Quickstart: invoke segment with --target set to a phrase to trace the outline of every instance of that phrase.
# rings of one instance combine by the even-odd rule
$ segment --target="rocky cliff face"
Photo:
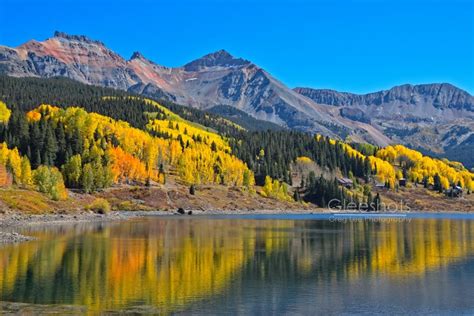
[[[206,55],[201,58],[191,62],[187,64],[183,67],[185,71],[193,72],[207,69],[213,67],[224,67],[222,68],[236,67],[248,65],[250,64],[250,62],[241,58],[235,58],[226,51],[224,50],[219,50],[219,51]]]
[[[266,120],[288,128],[345,138],[349,136],[356,141],[368,141],[382,146],[392,142],[399,142],[440,152],[449,147],[472,139],[474,116],[473,96],[449,84],[407,85],[395,87],[389,90],[362,95],[334,91],[304,88],[290,89],[263,69],[247,60],[234,57],[223,49],[176,68],[165,67],[150,61],[137,51],[127,61],[100,42],[86,37],[56,32],[54,36],[44,41],[32,40],[15,48],[0,46],[0,73],[15,76],[28,76],[47,77],[64,76],[84,83],[122,89],[156,98],[164,98],[186,105],[203,109],[208,109],[218,105],[230,106],[243,111],[256,118]],[[453,132],[454,125],[464,127],[457,132]]]
[[[127,89],[134,81],[127,68],[127,62],[117,54],[105,47],[103,43],[89,39],[84,36],[75,36],[57,32],[55,36],[42,42],[32,40],[14,49],[4,47],[0,47],[0,68],[3,73],[15,76],[33,76],[46,77],[63,76],[86,83],[122,89]]]
[[[85,83],[127,90],[156,98],[166,98],[182,104],[204,109],[219,105],[229,105],[244,111],[257,118],[267,120],[289,128],[322,133],[335,137],[343,131],[347,135],[351,129],[323,107],[293,91],[274,78],[264,70],[249,61],[234,57],[224,50],[206,55],[181,67],[171,68],[161,66],[149,60],[136,51],[130,59],[126,60],[106,47],[102,42],[93,40],[81,35],[72,35],[56,32],[53,37],[41,42],[32,40],[16,48],[0,47],[0,73],[16,76],[34,76],[45,77],[64,76]]]
[[[450,109],[474,111],[474,97],[468,93],[448,83],[439,84],[403,85],[394,87],[388,90],[361,95],[324,89],[298,88],[293,89],[297,92],[310,98],[317,103],[338,106],[363,106],[398,105],[411,104],[417,106],[432,106],[438,109]]]
[[[354,120],[362,120],[366,122],[370,119],[370,124],[381,131],[393,141],[407,144],[414,147],[440,153],[453,150],[459,147],[472,146],[471,141],[474,137],[474,97],[468,93],[450,84],[444,83],[442,84],[404,85],[395,87],[389,90],[362,95],[339,92],[332,90],[324,90],[305,88],[296,88],[295,91],[311,99],[317,103],[340,109],[341,115]]]

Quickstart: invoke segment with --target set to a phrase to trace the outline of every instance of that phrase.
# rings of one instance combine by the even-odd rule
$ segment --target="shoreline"
[[[105,215],[86,211],[82,211],[77,213],[63,214],[56,213],[44,214],[25,214],[20,212],[12,211],[0,214],[0,245],[17,243],[34,240],[36,239],[30,236],[24,235],[17,232],[18,228],[30,226],[43,225],[64,225],[82,223],[88,223],[107,222],[123,220],[127,220],[135,218],[143,218],[149,216],[181,216],[186,217],[191,216],[187,214],[188,211],[192,211],[192,216],[238,215],[257,215],[262,214],[273,215],[296,214],[303,214],[305,215],[317,213],[323,213],[323,209],[311,211],[307,210],[248,210],[204,210],[198,209],[196,210],[187,210],[185,214],[180,214],[175,211],[113,211]]]
[[[206,216],[233,215],[240,216],[245,215],[266,216],[277,215],[275,216],[292,215],[344,215],[349,217],[355,215],[361,218],[366,217],[377,217],[377,215],[393,216],[405,214],[430,215],[442,215],[446,214],[459,215],[474,215],[470,212],[446,211],[426,211],[392,212],[381,212],[377,213],[373,212],[349,211],[332,211],[320,208],[302,210],[300,209],[247,210],[190,210],[192,215],[184,214],[180,214],[175,211],[113,211],[106,215],[83,211],[78,213],[66,214],[50,213],[52,214],[25,214],[18,212],[11,212],[0,214],[0,246],[7,244],[12,244],[35,240],[37,238],[30,236],[21,234],[17,230],[22,227],[41,225],[65,225],[81,223],[89,223],[108,222],[124,220],[128,220],[136,218],[144,218],[150,216],[175,216],[179,217]]]
[[[122,212],[111,212],[110,214],[104,215],[88,212],[83,212],[71,214],[58,214],[54,213],[48,214],[24,214],[17,212],[12,212],[0,215],[0,245],[11,244],[34,240],[37,238],[22,234],[17,231],[19,228],[40,225],[64,225],[82,223],[107,222],[128,219],[139,216],[129,215],[125,216]]]

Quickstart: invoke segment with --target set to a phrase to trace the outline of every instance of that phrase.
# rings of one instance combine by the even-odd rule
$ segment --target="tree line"
[[[371,168],[370,161],[364,157],[350,155],[344,148],[341,142],[336,142],[326,137],[318,137],[305,133],[293,131],[269,131],[247,132],[240,132],[229,140],[233,153],[248,164],[255,174],[257,184],[263,185],[266,175],[292,185],[291,168],[292,163],[299,157],[303,156],[308,157],[322,167],[332,171],[339,170],[346,177],[350,173],[357,177],[366,178],[371,174]]]
[[[167,101],[160,101],[160,106],[155,102],[117,90],[86,85],[64,78],[41,79],[37,78],[15,78],[0,76],[0,97],[12,111],[0,126],[0,141],[8,144],[9,148],[17,148],[21,154],[28,158],[33,169],[43,166],[55,167],[63,172],[65,182],[68,187],[82,188],[87,192],[108,186],[113,182],[133,179],[147,183],[153,176],[156,181],[163,182],[166,166],[172,166],[185,181],[191,184],[206,182],[228,184],[235,183],[249,185],[256,183],[267,188],[268,195],[287,198],[288,192],[285,183],[292,185],[292,164],[298,157],[305,156],[327,170],[366,179],[373,173],[374,165],[366,156],[350,154],[343,143],[306,133],[286,130],[267,130],[249,131],[220,116],[186,107]],[[66,115],[78,117],[72,120],[74,126],[65,126],[65,118],[55,119],[38,110],[39,104],[50,104],[67,110],[71,106],[79,106],[89,113],[98,113],[104,117],[92,116],[75,110]],[[103,129],[95,128],[90,131],[84,126],[95,126],[95,119],[103,125],[111,124],[121,132],[107,133]],[[308,201],[312,199],[315,184],[308,187]],[[118,128],[120,120],[128,123],[131,128]],[[146,142],[138,141],[137,130],[143,131],[142,137]],[[114,158],[128,163],[124,165],[113,164]],[[340,194],[334,190],[328,190],[326,196]],[[134,141],[137,145],[130,145],[129,139]],[[330,180],[325,186],[333,186]]]

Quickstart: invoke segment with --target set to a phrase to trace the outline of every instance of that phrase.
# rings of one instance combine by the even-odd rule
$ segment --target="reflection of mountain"
[[[474,254],[474,221],[454,220],[414,220],[408,223],[376,223],[370,222],[332,223],[328,221],[298,221],[280,220],[268,221],[246,220],[212,220],[194,219],[174,220],[158,218],[110,225],[80,226],[75,230],[56,229],[35,232],[44,240],[0,248],[0,300],[42,303],[53,303],[87,305],[91,310],[118,309],[136,305],[152,305],[162,312],[179,311],[222,293],[224,289],[232,288],[243,295],[252,296],[257,284],[269,290],[258,295],[288,296],[292,287],[302,283],[314,286],[323,282],[358,282],[370,276],[381,276],[397,279],[409,276],[421,277],[429,271],[435,271]]]

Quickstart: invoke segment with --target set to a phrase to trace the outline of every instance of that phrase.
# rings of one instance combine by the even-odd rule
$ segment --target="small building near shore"
[[[386,187],[385,183],[381,182],[375,182],[375,187],[378,188],[384,188]]]
[[[347,178],[338,178],[337,180],[339,184],[347,188],[352,188],[353,184],[353,181],[351,179]]]

